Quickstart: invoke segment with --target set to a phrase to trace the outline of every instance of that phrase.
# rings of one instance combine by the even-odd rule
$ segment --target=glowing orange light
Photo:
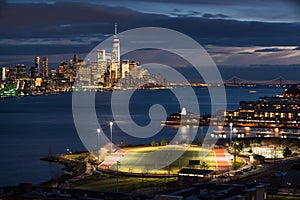
[[[245,129],[245,132],[248,137],[250,134],[251,129],[252,128],[248,127],[243,128]]]

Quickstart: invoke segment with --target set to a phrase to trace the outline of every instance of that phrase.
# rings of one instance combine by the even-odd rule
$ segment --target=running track
[[[217,168],[216,171],[224,171],[228,170],[228,166],[229,166],[228,160],[225,154],[225,152],[223,148],[214,148],[213,150],[215,154]],[[117,151],[112,155],[114,156],[109,156],[109,158],[101,163],[98,167],[98,168],[103,169],[110,169],[113,164],[114,164],[122,158],[124,154],[126,154],[127,151],[132,149],[134,148],[125,148]]]

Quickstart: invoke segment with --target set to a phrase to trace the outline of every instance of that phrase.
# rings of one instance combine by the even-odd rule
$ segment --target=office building
[[[111,82],[115,82],[120,78],[121,78],[120,60],[120,41],[117,35],[117,24],[115,24],[115,32],[113,38],[113,44],[111,58],[110,75]]]
[[[41,74],[40,69],[40,56],[36,56],[35,59],[35,66],[37,69],[38,76],[40,76],[40,72]]]
[[[47,57],[43,57],[42,60],[42,76],[43,78],[47,78],[48,76],[48,58]]]

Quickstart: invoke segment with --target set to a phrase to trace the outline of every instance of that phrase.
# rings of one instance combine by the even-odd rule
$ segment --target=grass
[[[118,180],[118,185],[117,182],[117,178],[104,174],[98,174],[86,178],[86,179],[81,180],[74,183],[72,185],[73,188],[84,189],[93,190],[97,190],[115,192],[117,191],[117,187],[119,192],[133,192],[138,189],[148,187],[161,187],[167,183],[176,181],[178,177],[166,178],[145,178],[119,177]]]
[[[245,164],[245,161],[242,159],[237,157],[236,159],[236,163],[234,163],[234,160],[231,160],[231,165],[233,169],[237,169],[241,167]]]
[[[208,166],[208,169],[214,170],[216,167],[216,160],[214,151],[198,147],[191,147],[187,148],[182,146],[174,146],[174,148],[170,150],[170,156],[173,153],[180,156],[174,158],[174,160],[170,165],[154,171],[148,171],[147,167],[161,161],[167,160],[168,159],[159,153],[158,152],[156,159],[148,155],[164,150],[169,147],[157,146],[159,147],[144,147],[128,149],[126,153],[122,155],[118,153],[114,155],[109,155],[104,159],[114,158],[114,156],[119,159],[120,164],[118,165],[118,169],[120,172],[145,173],[151,173],[168,174],[169,170],[173,174],[177,174],[179,168],[200,168],[200,166],[189,166],[189,160],[200,160],[200,162],[206,162]],[[169,191],[173,191],[179,184],[175,184],[177,180],[177,176],[165,178],[153,178],[131,177],[123,176],[118,177],[118,185],[116,176],[102,173],[85,178],[74,183],[73,182],[71,187],[80,189],[97,190],[116,192],[118,187],[118,192],[143,193],[150,191],[155,193],[162,190]],[[110,168],[116,170],[117,166],[116,163]]]
[[[90,155],[90,153],[88,152],[82,152],[84,153],[69,154],[65,155],[65,158],[71,160],[78,161],[82,161]]]
[[[158,155],[156,151],[163,151],[165,147],[148,147],[136,148],[129,150],[124,154],[120,160],[120,165],[118,165],[118,170],[122,172],[137,173],[166,174],[170,173],[171,174],[176,174],[182,168],[200,168],[200,166],[189,166],[189,160],[200,160],[200,162],[206,162],[208,166],[208,169],[215,170],[216,168],[216,160],[214,152],[212,150],[208,150],[198,147],[191,147],[187,148],[178,146],[174,149],[170,150],[170,153],[175,154],[180,156],[179,158],[175,158],[171,164],[160,169],[156,169],[160,162],[164,161],[169,158]],[[112,167],[112,169],[116,170],[117,166],[115,163]],[[148,155],[152,153],[156,155]]]

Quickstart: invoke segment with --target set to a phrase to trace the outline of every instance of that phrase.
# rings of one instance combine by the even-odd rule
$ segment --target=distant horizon
[[[298,64],[283,65],[279,64],[258,64],[239,66],[225,65],[221,65],[223,66],[217,65],[217,66],[221,74],[224,81],[233,77],[237,77],[243,79],[257,81],[267,80],[271,80],[280,77],[287,80],[294,81],[299,81],[300,82],[298,74],[300,73],[300,63]],[[194,75],[192,71],[191,66],[174,66],[174,68],[180,70],[185,71],[186,74],[190,75],[189,80],[194,81],[202,81],[196,74],[193,78]],[[46,54],[39,57],[48,57],[49,59],[49,70],[53,68],[57,69],[59,65],[64,62],[68,62],[74,58],[72,52],[69,56],[59,62],[51,62],[51,55],[50,59]],[[10,66],[6,65],[0,67],[8,67],[12,69],[15,65],[22,64],[26,66],[27,71],[34,66],[34,56],[29,56],[32,57],[32,61],[21,63],[11,64]],[[79,60],[83,60],[85,59],[79,56]],[[139,61],[137,60],[132,60],[128,59],[131,61]],[[139,63],[142,64],[144,63]]]
[[[33,56],[37,55],[49,57],[49,61],[54,64],[62,61],[74,52],[83,57],[102,41],[113,35],[114,29],[114,24],[118,23],[118,32],[144,27],[161,27],[178,31],[192,38],[205,48],[218,66],[241,66],[273,64],[284,65],[299,64],[300,48],[300,26],[299,3],[293,0],[289,1],[280,0],[273,2],[262,2],[258,0],[250,1],[237,1],[226,0],[221,2],[213,0],[209,1],[205,0],[193,1],[195,0],[161,2],[154,0],[132,0],[128,2],[116,0],[99,2],[92,0],[83,1],[73,0],[53,0],[49,1],[33,0],[22,1],[18,0],[0,1],[0,27],[6,27],[0,30],[0,67],[20,63],[26,64],[31,62]]]

